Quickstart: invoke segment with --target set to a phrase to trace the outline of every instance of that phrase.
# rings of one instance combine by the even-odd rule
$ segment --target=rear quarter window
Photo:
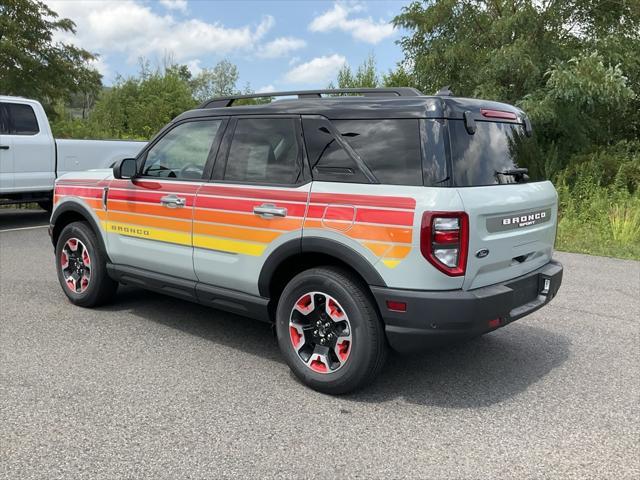
[[[418,119],[368,119],[366,120],[336,120],[332,122],[343,138],[353,149],[376,177],[380,183],[395,185],[422,185],[422,162],[420,138],[420,125]]]

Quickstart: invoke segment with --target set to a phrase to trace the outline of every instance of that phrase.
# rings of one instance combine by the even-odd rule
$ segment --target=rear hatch
[[[469,238],[467,264],[463,288],[472,289],[505,281],[525,274],[542,266],[551,260],[555,238],[557,218],[557,192],[549,181],[530,182],[518,167],[519,153],[525,150],[528,139],[521,124],[507,121],[475,121],[475,132],[471,134],[464,120],[449,120],[453,181],[469,218]]]

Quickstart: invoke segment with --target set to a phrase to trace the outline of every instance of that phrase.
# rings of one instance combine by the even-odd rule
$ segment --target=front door
[[[134,180],[113,180],[109,186],[107,212],[107,242],[112,262],[184,279],[195,280],[192,256],[192,223],[193,209],[197,192],[210,174],[208,168],[214,159],[226,119],[205,119],[184,122],[173,127],[143,151],[139,160],[139,174]]]
[[[269,118],[255,117],[235,119],[230,126],[214,169],[214,180],[199,190],[194,208],[194,262],[197,276],[203,283],[257,295],[259,275],[264,262],[273,251],[288,242],[300,242],[311,182],[309,174],[306,170],[299,117],[287,117]]]

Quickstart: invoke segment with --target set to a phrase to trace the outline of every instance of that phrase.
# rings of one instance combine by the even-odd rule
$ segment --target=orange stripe
[[[115,211],[131,213],[133,214],[138,213],[143,214],[156,215],[168,218],[172,218],[191,219],[192,213],[191,208],[184,208],[172,209],[159,205],[155,205],[133,202],[108,200],[108,207],[110,211]]]
[[[368,242],[363,242],[363,245],[368,248],[377,256],[384,256],[390,258],[403,258],[407,256],[411,251],[411,247],[407,246],[391,245],[386,243]]]
[[[94,212],[99,219],[104,221],[105,220],[107,219],[107,212],[101,209],[94,209]]]
[[[112,222],[127,223],[143,226],[153,227],[170,230],[174,230],[191,233],[191,222],[182,221],[162,218],[146,217],[140,215],[119,213],[110,210],[108,219]]]
[[[354,224],[347,232],[341,232],[354,239],[371,240],[384,242],[405,243],[411,243],[412,239],[412,232],[411,228],[393,227]],[[325,229],[321,221],[306,219],[304,228],[314,228]]]
[[[195,220],[212,222],[261,228],[285,230],[290,231],[302,228],[302,219],[286,218],[279,218],[265,219],[252,214],[244,214],[196,209],[195,214]]]
[[[194,234],[201,234],[220,237],[230,238],[238,240],[243,240],[264,243],[268,243],[279,237],[282,233],[277,231],[248,229],[239,227],[233,227],[231,226],[194,223]]]

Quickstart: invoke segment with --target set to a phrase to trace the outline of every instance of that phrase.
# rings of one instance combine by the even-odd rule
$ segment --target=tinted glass
[[[420,121],[421,125],[422,138],[424,147],[423,178],[425,186],[448,186],[449,179],[445,146],[445,132],[446,124],[444,120],[437,120],[425,119]]]
[[[9,133],[9,129],[8,120],[5,108],[5,105],[0,103],[0,134],[7,134]]]
[[[283,184],[297,184],[301,177],[298,144],[294,119],[282,119],[265,118],[261,119],[239,119],[234,131],[224,175],[224,180],[252,183]]]
[[[365,183],[370,183],[367,178],[358,167],[356,163],[336,139],[331,131],[329,121],[321,119],[303,119],[303,127],[307,152],[314,180],[336,182]]]
[[[17,135],[33,135],[38,133],[39,129],[36,117],[32,107],[28,105],[7,103],[5,106],[7,110],[11,126],[10,133]]]
[[[201,179],[205,168],[211,147],[222,122],[221,120],[207,120],[184,123],[174,128],[167,133],[148,151],[143,170],[143,176],[190,180]]]
[[[515,183],[515,178],[510,175],[501,175],[500,173],[518,167],[519,152],[524,152],[525,143],[531,140],[524,136],[523,127],[519,124],[492,122],[476,122],[477,131],[472,135],[468,133],[462,120],[449,120],[451,138],[452,160],[454,181],[456,186],[478,186],[505,183]]]
[[[373,173],[380,183],[398,185],[422,185],[422,166],[419,125],[419,121],[415,119],[399,119],[375,120],[341,120],[332,122],[346,141],[356,152]]]

